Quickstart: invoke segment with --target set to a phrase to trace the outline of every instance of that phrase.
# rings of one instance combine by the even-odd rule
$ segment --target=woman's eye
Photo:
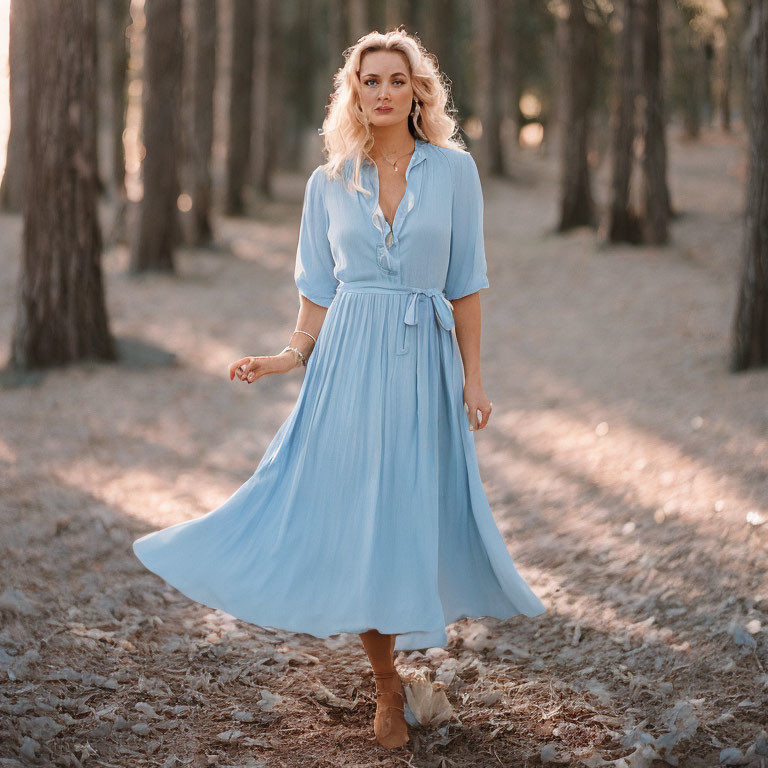
[[[368,85],[370,83],[376,83],[377,81],[373,79],[368,79],[364,81],[364,85]],[[405,84],[405,81],[398,79],[392,82],[396,83]]]

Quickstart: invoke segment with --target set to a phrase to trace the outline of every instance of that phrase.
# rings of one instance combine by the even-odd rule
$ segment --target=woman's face
[[[361,105],[370,123],[375,126],[389,126],[403,121],[407,123],[413,100],[413,90],[406,56],[400,51],[368,51],[362,55],[360,69]]]

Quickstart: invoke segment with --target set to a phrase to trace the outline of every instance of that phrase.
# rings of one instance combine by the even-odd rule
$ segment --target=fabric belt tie
[[[454,328],[455,324],[452,308],[442,292],[436,289],[411,289],[411,294],[404,317],[404,322],[409,325],[415,325],[418,323],[417,314],[417,300],[419,295],[423,294],[431,299],[435,314],[441,326],[447,331],[449,331]]]
[[[408,352],[406,333],[407,326],[416,326],[418,322],[418,296],[423,295],[430,299],[436,318],[440,327],[449,333],[455,327],[455,323],[452,306],[440,289],[432,288],[420,288],[402,285],[380,285],[368,283],[340,283],[336,292],[383,293],[405,293],[410,294],[403,317],[403,324],[399,333],[400,339],[397,350],[398,355],[404,354]]]
[[[433,288],[419,288],[402,285],[391,285],[387,286],[369,283],[340,283],[336,292],[377,293],[410,293],[399,332],[400,337],[395,354],[402,355],[408,352],[406,332],[409,326],[418,326],[418,309],[419,297],[424,294],[430,301],[439,326],[450,338],[450,331],[455,327],[455,323],[452,306],[441,290]],[[419,427],[417,439],[424,442],[425,447],[419,456],[435,456],[437,451],[435,425],[437,420],[437,403],[433,395],[438,384],[439,373],[430,369],[428,349],[419,347],[417,342],[416,378],[417,382],[417,415]],[[452,348],[449,339],[441,339],[441,346],[443,350],[442,355],[448,356],[449,366],[453,366]],[[428,466],[416,470],[426,472],[431,471]]]

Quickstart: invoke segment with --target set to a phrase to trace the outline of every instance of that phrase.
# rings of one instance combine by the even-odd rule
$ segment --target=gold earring
[[[419,103],[416,101],[412,112],[413,124],[415,129],[420,136],[425,142],[428,139],[418,124],[418,120],[420,115],[420,110]]]

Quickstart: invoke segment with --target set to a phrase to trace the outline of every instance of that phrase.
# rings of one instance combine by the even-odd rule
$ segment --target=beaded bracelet
[[[289,349],[295,352],[300,360],[303,366],[306,367],[307,362],[305,356],[297,348],[287,345],[282,351]],[[316,338],[311,334],[305,331],[299,329],[295,329],[293,333],[302,333],[309,336],[313,341],[316,345]]]
[[[306,367],[306,359],[304,355],[296,347],[290,346],[285,346],[281,353],[287,350],[291,350],[297,355],[299,360],[300,360],[302,365]]]

